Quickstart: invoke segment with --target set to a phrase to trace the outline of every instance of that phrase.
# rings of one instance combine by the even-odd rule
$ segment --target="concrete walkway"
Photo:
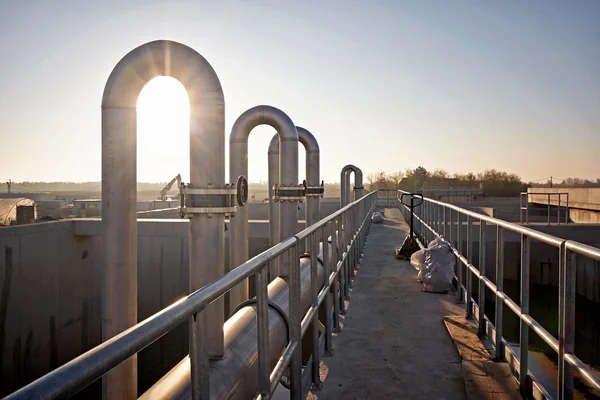
[[[373,224],[367,242],[362,263],[356,277],[347,313],[343,318],[343,332],[333,337],[334,357],[323,357],[321,373],[324,384],[322,390],[310,394],[308,398],[321,400],[354,399],[466,399],[465,386],[460,358],[443,322],[443,316],[464,314],[463,310],[455,304],[455,296],[421,292],[421,284],[416,282],[416,271],[408,262],[395,259],[394,248],[399,246],[407,234],[408,228],[398,209],[385,209],[386,221],[382,224]]]

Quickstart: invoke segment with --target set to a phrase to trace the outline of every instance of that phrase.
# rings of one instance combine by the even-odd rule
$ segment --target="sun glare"
[[[164,76],[160,76],[150,81],[141,91],[137,103],[137,182],[157,182],[168,181],[180,173],[184,181],[189,178],[189,100],[186,90],[180,82],[173,78]]]

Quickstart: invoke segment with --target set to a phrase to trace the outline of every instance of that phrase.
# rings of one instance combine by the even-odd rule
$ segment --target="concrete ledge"
[[[507,363],[493,361],[491,355],[477,335],[477,327],[463,316],[448,316],[443,318],[444,323],[460,355],[464,376],[467,399],[479,400],[488,398],[514,400],[521,399],[517,380],[512,374]]]

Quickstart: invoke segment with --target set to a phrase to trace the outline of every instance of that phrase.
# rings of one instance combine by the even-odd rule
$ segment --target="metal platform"
[[[321,365],[321,373],[324,384],[321,391],[311,393],[308,399],[466,399],[464,378],[458,353],[443,323],[443,316],[464,314],[464,309],[457,305],[455,296],[421,292],[421,285],[416,282],[416,272],[409,262],[395,259],[394,250],[404,239],[409,229],[398,209],[385,209],[385,223],[372,225],[364,253],[364,257],[357,274],[341,333],[333,338],[335,357],[323,357]]]

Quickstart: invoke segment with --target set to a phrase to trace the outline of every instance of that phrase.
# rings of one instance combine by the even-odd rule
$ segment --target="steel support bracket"
[[[275,184],[273,188],[273,202],[287,202],[285,201],[293,202],[298,202],[302,203],[306,195],[305,185],[291,185],[287,186],[283,185]]]
[[[206,188],[197,188],[190,184],[186,185],[182,183],[179,187],[181,204],[180,202],[179,212],[182,217],[193,217],[194,214],[204,214],[210,216],[214,214],[223,214],[227,217],[233,217],[238,206],[245,206],[248,195],[248,187],[246,178],[242,176],[238,178],[237,184],[225,184],[224,187],[214,187],[209,183]]]

